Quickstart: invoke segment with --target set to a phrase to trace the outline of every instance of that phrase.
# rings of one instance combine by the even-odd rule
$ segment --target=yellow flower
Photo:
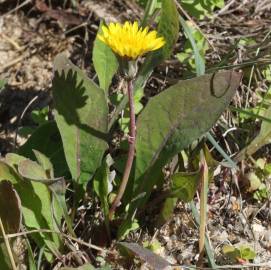
[[[127,21],[123,24],[117,23],[111,23],[107,26],[102,26],[102,34],[98,34],[98,39],[99,39],[106,44],[117,54],[122,57],[130,58],[134,60],[148,52],[156,50],[162,47],[166,43],[163,37],[157,37],[157,31],[149,31],[148,27],[145,28],[139,27],[138,22],[131,23]]]

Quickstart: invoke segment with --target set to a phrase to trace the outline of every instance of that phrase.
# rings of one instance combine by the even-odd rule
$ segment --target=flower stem
[[[113,202],[109,212],[109,220],[112,220],[113,214],[114,216],[115,211],[119,204],[122,198],[126,188],[130,174],[135,154],[135,142],[136,132],[135,111],[134,105],[133,88],[133,81],[132,79],[128,79],[127,84],[128,82],[128,94],[129,104],[130,118],[129,139],[129,149],[122,181],[116,196]]]

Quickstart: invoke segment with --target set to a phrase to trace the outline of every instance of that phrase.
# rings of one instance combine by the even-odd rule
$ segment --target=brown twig
[[[61,232],[51,230],[47,229],[38,229],[34,230],[12,234],[8,234],[7,233],[6,238],[12,238],[21,236],[25,236],[29,234],[40,233],[52,233],[57,234],[61,236],[77,243],[85,246],[92,249],[103,252],[108,253],[112,253],[112,252],[95,245],[91,244],[79,239],[63,233]]]
[[[17,6],[13,9],[1,16],[6,16],[11,14],[17,11],[21,8],[25,6],[26,5],[30,4],[32,1],[33,0],[25,0],[24,2]]]
[[[207,219],[207,203],[208,183],[208,166],[205,159],[204,155],[202,153],[201,158],[201,165],[200,174],[201,172],[200,181],[200,186],[201,184],[200,193],[200,224],[199,251],[199,257],[197,263],[198,268],[203,266],[203,260],[205,249],[204,250],[205,244],[205,238]]]
[[[14,40],[3,33],[0,33],[0,35],[3,39],[4,40],[9,43],[18,51],[22,51],[24,48],[22,47],[15,41]]]
[[[27,104],[19,118],[17,122],[17,125],[15,133],[14,142],[14,148],[18,147],[17,146],[17,142],[18,134],[19,127],[24,116],[32,104],[37,100],[39,96],[37,94],[35,97],[31,99],[29,103]]]
[[[126,188],[130,174],[134,158],[135,152],[135,139],[136,133],[135,112],[134,106],[133,91],[133,83],[132,79],[128,79],[128,97],[129,101],[130,119],[129,140],[129,148],[128,155],[124,172],[121,184],[118,191],[117,195],[114,200],[109,212],[109,220],[112,220],[113,214],[114,216],[115,211],[119,204],[122,198]]]
[[[25,53],[23,54],[9,62],[1,66],[0,71],[0,73],[4,72],[7,69],[15,65],[20,62],[21,62],[30,56],[30,53]]]

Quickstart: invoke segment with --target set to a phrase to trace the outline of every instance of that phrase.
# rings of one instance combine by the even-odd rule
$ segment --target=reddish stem
[[[135,140],[136,132],[135,111],[134,107],[133,88],[133,84],[132,79],[128,79],[128,91],[129,107],[130,115],[129,142],[129,148],[128,155],[124,172],[121,184],[118,191],[117,195],[114,200],[110,209],[109,214],[109,220],[112,220],[113,214],[114,216],[115,211],[119,204],[122,198],[126,188],[130,174],[135,154]]]

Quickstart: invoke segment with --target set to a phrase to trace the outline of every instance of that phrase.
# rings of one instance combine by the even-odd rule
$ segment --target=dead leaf
[[[10,181],[4,180],[0,182],[0,216],[4,226],[6,234],[7,233],[17,233],[20,229],[22,218],[21,205],[21,201],[16,191],[13,187]]]

